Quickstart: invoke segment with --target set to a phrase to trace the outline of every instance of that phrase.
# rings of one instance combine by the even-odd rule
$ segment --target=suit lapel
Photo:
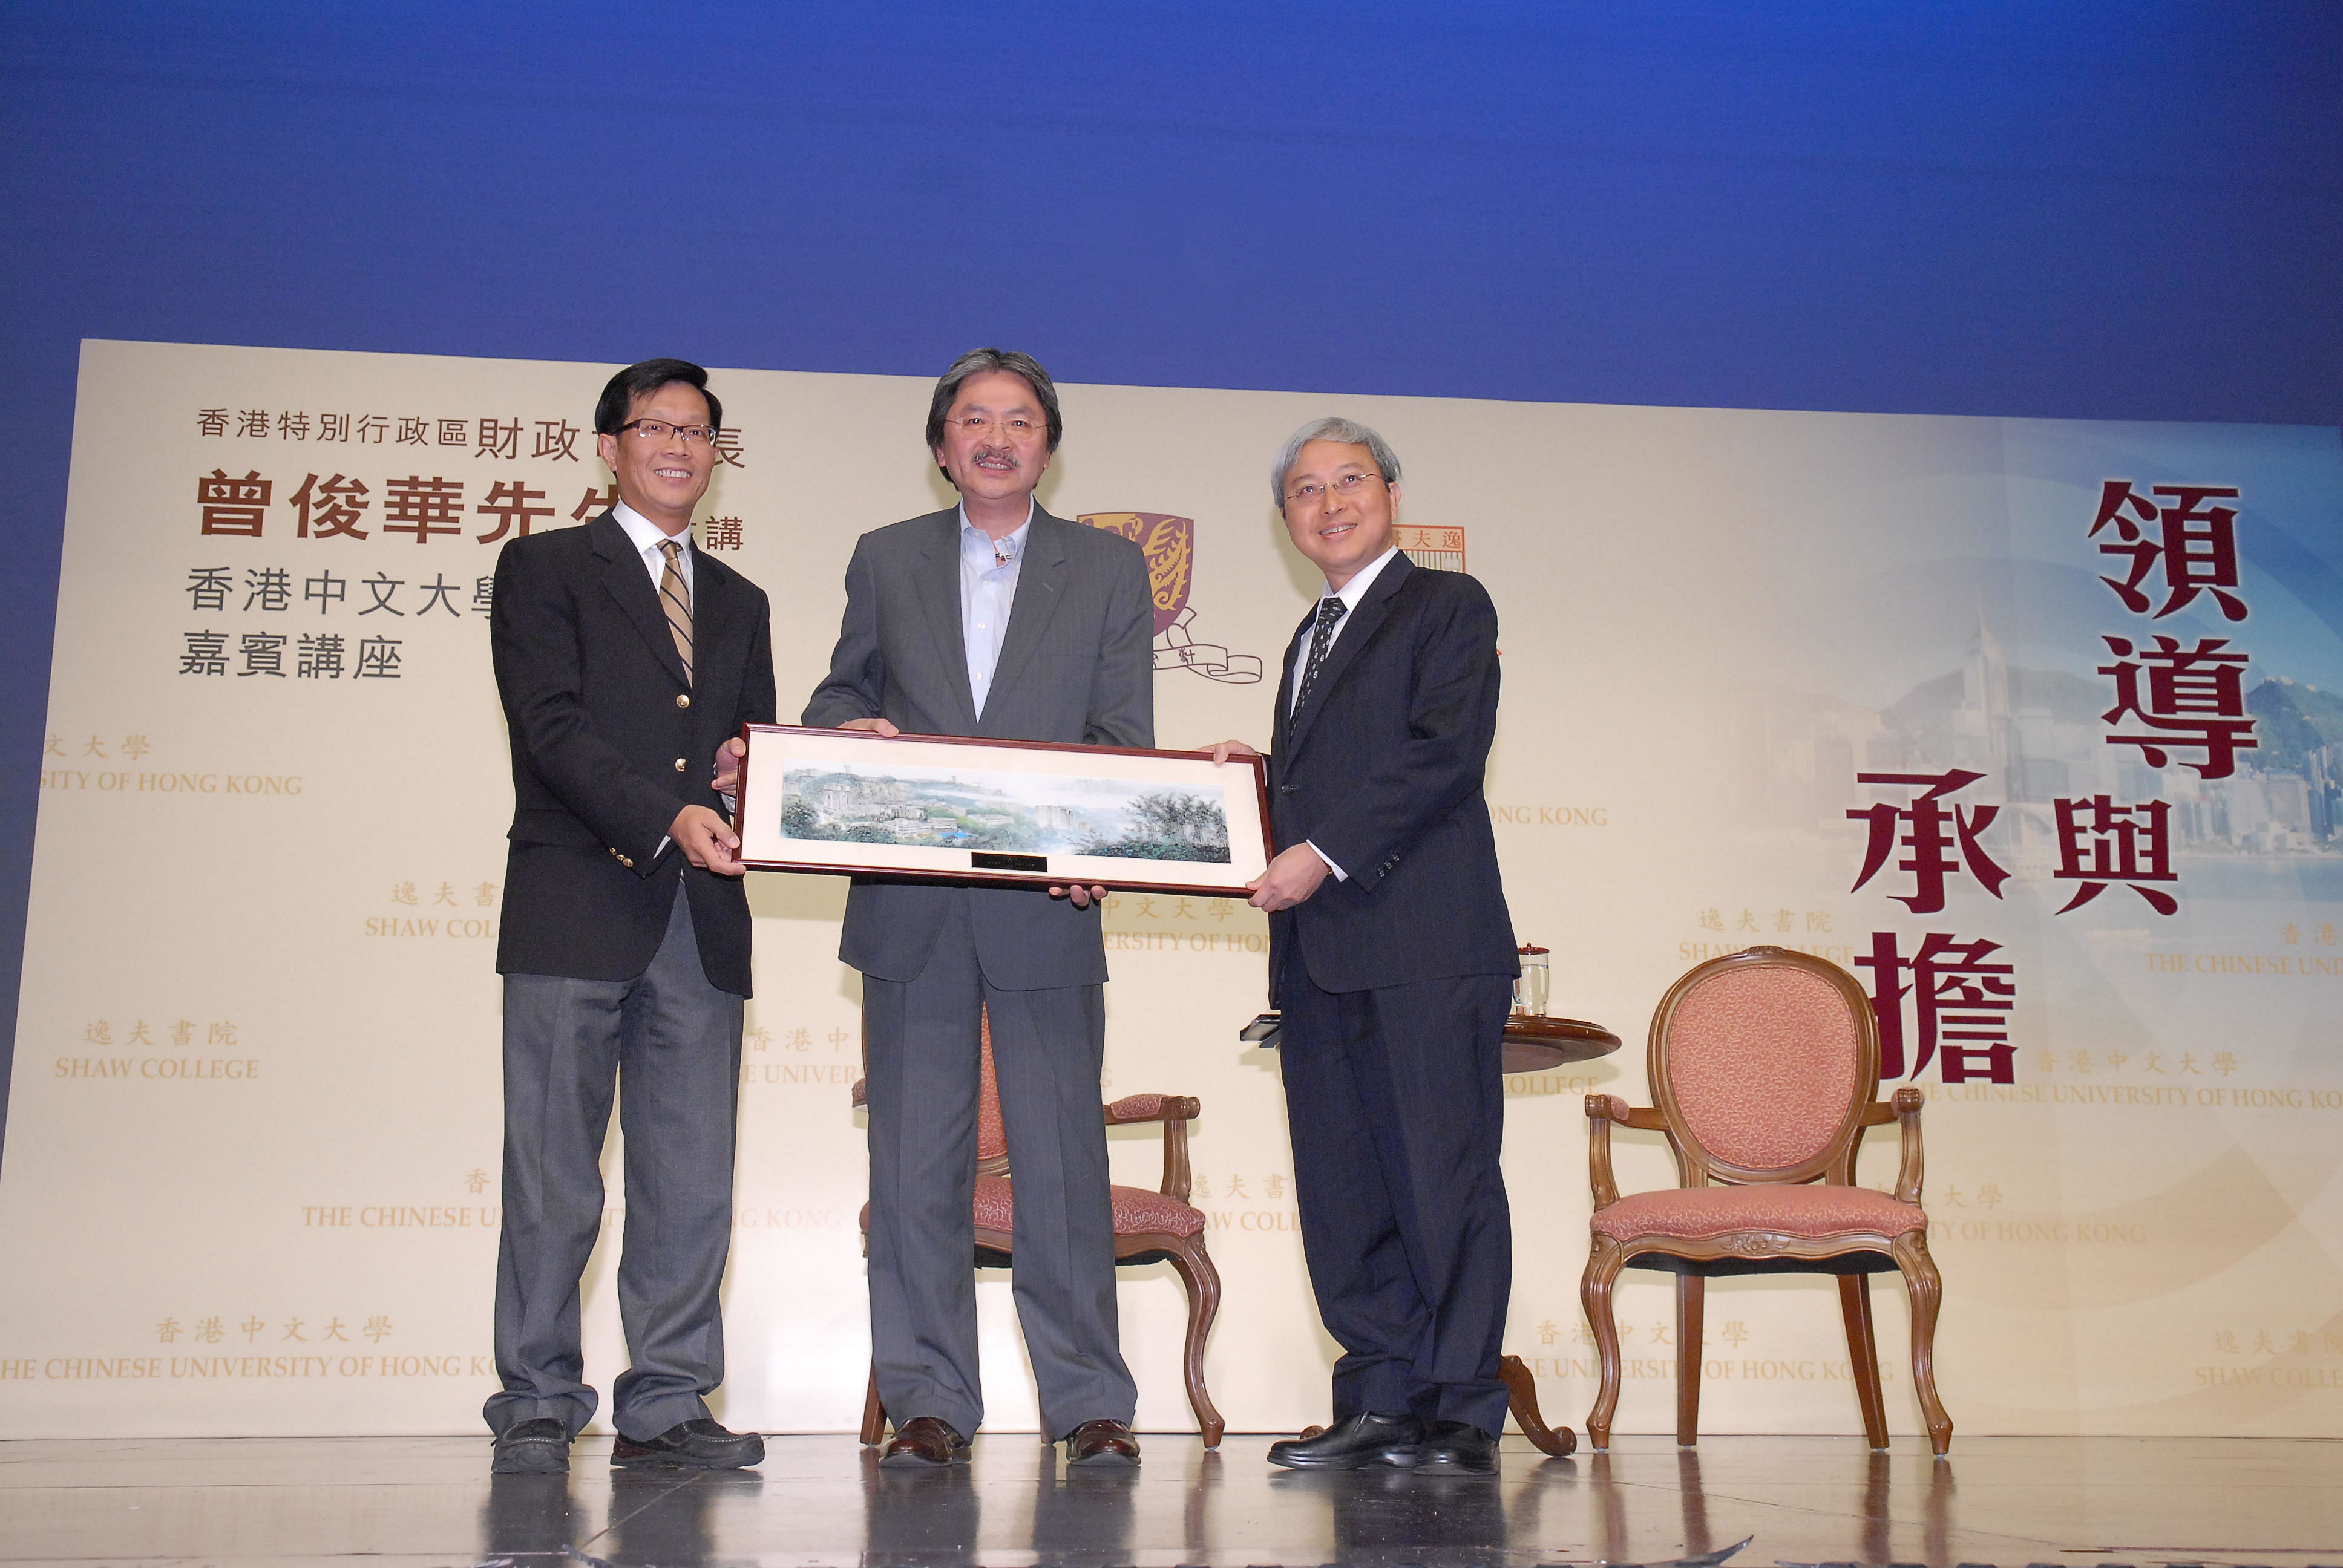
[[[972,732],[977,723],[967,667],[967,652],[960,611],[959,516],[956,511],[938,513],[916,574],[915,589],[946,676],[946,683],[959,704],[958,733]]]
[[[1281,666],[1281,678],[1273,711],[1272,752],[1273,757],[1283,755],[1288,746],[1291,719],[1290,710],[1294,683],[1293,666],[1300,648],[1313,628],[1316,612],[1313,605],[1312,612],[1305,617],[1286,647]]]
[[[695,687],[706,684],[702,678],[709,669],[732,631],[736,602],[722,568],[714,565],[704,552],[693,558],[692,598]],[[737,658],[730,668],[739,668]]]
[[[1028,537],[1009,623],[988,696],[987,709],[994,712],[1002,695],[1011,688],[1042,637],[1061,599],[1067,557],[1064,531],[1073,526],[1040,510],[1037,504]]]
[[[613,512],[606,512],[589,525],[592,553],[603,562],[603,587],[638,629],[655,658],[667,668],[681,689],[690,685],[664,612],[643,560]],[[697,611],[695,607],[695,640],[697,637]]]
[[[1318,714],[1324,710],[1330,694],[1390,614],[1391,602],[1415,568],[1403,551],[1384,567],[1340,631],[1302,709],[1294,715],[1290,747],[1297,749],[1306,741]]]

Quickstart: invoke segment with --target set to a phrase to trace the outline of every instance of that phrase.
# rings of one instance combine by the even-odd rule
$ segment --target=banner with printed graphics
[[[1487,584],[1501,614],[1505,700],[1487,786],[1519,939],[1553,949],[1553,1010],[1604,1022],[1629,1042],[1617,1057],[1507,1081],[1516,1283],[1507,1343],[1536,1370],[1548,1419],[1583,1422],[1594,1368],[1575,1292],[1587,1236],[1585,1091],[1645,1101],[1644,1030],[1666,985],[1705,957],[1771,942],[1845,964],[1877,999],[1891,1080],[1927,1092],[1928,1202],[1946,1294],[1936,1358],[1945,1401],[1964,1432],[2343,1433],[2343,1067],[2337,1020],[2343,994],[2343,457],[2336,430],[1847,416],[1072,386],[1044,505],[1141,541],[1154,578],[1159,744],[1266,739],[1280,661],[1317,588],[1268,501],[1266,464],[1303,419],[1340,411],[1379,427],[1403,458],[1403,545]],[[484,614],[500,542],[591,517],[609,496],[588,426],[607,367],[92,341],[82,365],[0,1236],[0,1435],[466,1432],[488,1392],[499,1156],[497,933],[510,785]],[[765,1431],[851,1431],[865,1386],[857,979],[836,962],[839,880],[759,874],[722,1416]],[[1195,1193],[1227,1291],[1207,1370],[1232,1430],[1283,1431],[1325,1418],[1327,1365],[1299,1246],[1277,1059],[1234,1038],[1263,1003],[1263,922],[1226,900],[1123,895],[1110,906],[1108,1097],[1150,1089],[1199,1096]],[[729,430],[699,539],[769,590],[785,719],[824,669],[855,536],[951,499],[920,444],[927,380],[718,370]],[[1710,1432],[1860,1430],[1835,1292],[1805,1278],[1711,1285],[1702,1419]],[[1124,1272],[1121,1307],[1146,1429],[1185,1431],[1180,1284],[1161,1264]],[[1618,1293],[1627,1376],[1619,1431],[1671,1429],[1675,1325],[1665,1278],[1630,1272]],[[1006,1275],[980,1286],[991,1426],[1034,1424]],[[612,1151],[608,1236],[587,1286],[589,1375],[604,1387],[623,1365],[611,1274],[625,1202]],[[1891,1426],[1915,1433],[1900,1289],[1875,1282]],[[1618,1135],[1628,1191],[1674,1180],[1656,1135]],[[1113,1133],[1118,1179],[1152,1187],[1161,1144],[1141,1127]],[[1893,1181],[1894,1136],[1872,1134],[1862,1176]]]

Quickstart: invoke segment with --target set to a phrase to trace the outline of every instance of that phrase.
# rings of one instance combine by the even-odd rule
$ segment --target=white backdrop
[[[1402,454],[1411,542],[1483,578],[1501,612],[1505,697],[1489,788],[1518,936],[1554,950],[1554,1010],[1601,1020],[1630,1041],[1616,1059],[1508,1082],[1517,1278],[1507,1348],[1533,1360],[1550,1419],[1582,1421],[1594,1373],[1575,1294],[1587,1214],[1583,1092],[1644,1100],[1642,1032],[1660,992],[1701,957],[1773,940],[1852,963],[1881,940],[1991,939],[2013,970],[2006,1086],[1927,1068],[1930,1203],[1947,1292],[1938,1359],[1945,1401],[1966,1432],[2343,1432],[2337,855],[2318,760],[2343,658],[2323,592],[2343,486],[2336,431],[1761,413],[1068,385],[1065,445],[1041,497],[1059,515],[1147,513],[1193,520],[1192,559],[1163,561],[1158,743],[1267,737],[1270,670],[1316,586],[1269,505],[1264,467],[1292,427],[1329,411],[1376,424]],[[510,793],[480,595],[502,528],[566,526],[608,481],[584,427],[608,367],[92,341],[84,351],[0,1230],[0,1435],[473,1431],[487,1392],[499,1152],[496,928]],[[854,976],[834,959],[841,881],[759,874],[722,1418],[769,1431],[850,1431],[866,1372]],[[1108,1091],[1198,1094],[1198,1195],[1227,1292],[1208,1373],[1232,1430],[1288,1431],[1325,1415],[1328,1365],[1298,1246],[1277,1060],[1233,1038],[1263,1002],[1262,921],[1232,903],[1122,895],[1110,908]],[[920,444],[926,380],[718,370],[737,445],[704,506],[701,538],[770,591],[784,719],[822,672],[857,534],[949,501]],[[2294,693],[2294,725],[2217,782],[2110,741],[2107,635],[2227,636],[2254,657],[2246,687]],[[1710,1431],[1856,1431],[1834,1293],[1775,1278],[1712,1287],[1704,1421]],[[2126,571],[2088,537],[2104,477],[2239,486],[2246,621],[2131,614],[2096,578]],[[1857,890],[1869,805],[1910,799],[1853,775],[1979,773],[1956,803],[2002,806],[1976,842],[2011,878],[1996,898],[1957,856],[1941,911],[1916,912],[1896,866]],[[2102,791],[2174,802],[2175,916],[2120,885],[2069,914],[2046,799]],[[1122,1326],[1147,1430],[1185,1430],[1179,1282],[1161,1265],[1123,1274]],[[1630,1372],[1620,1430],[1668,1430],[1674,1346],[1665,1277],[1630,1275],[1619,1296]],[[981,1285],[991,1426],[1031,1429],[1034,1412],[1004,1274]],[[620,1371],[610,1245],[598,1253],[587,1295],[589,1377]],[[1913,1433],[1900,1291],[1877,1291],[1891,1426]],[[1624,1137],[1620,1170],[1630,1189],[1674,1179],[1654,1136]],[[1159,1144],[1129,1129],[1113,1144],[1119,1180],[1153,1186]],[[1874,1137],[1864,1173],[1890,1181],[1893,1141]],[[609,1237],[624,1219],[614,1147]]]

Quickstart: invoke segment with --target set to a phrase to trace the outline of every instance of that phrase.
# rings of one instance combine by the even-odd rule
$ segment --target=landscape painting
[[[1173,782],[875,762],[791,759],[784,765],[779,828],[787,839],[1167,861],[1231,863],[1230,831],[1222,799]]]

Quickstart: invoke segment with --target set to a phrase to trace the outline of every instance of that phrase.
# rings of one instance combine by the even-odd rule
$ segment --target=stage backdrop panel
[[[1533,1362],[1550,1415],[1582,1420],[1594,1367],[1575,1292],[1586,1239],[1584,1091],[1644,1098],[1643,1030],[1664,987],[1703,958],[1771,942],[1849,965],[1879,1000],[1893,1079],[1926,1091],[1933,1241],[1947,1282],[1938,1359],[1946,1402],[1967,1432],[2343,1433],[2342,849],[2336,838],[2343,720],[2343,458],[2336,430],[1811,415],[1071,385],[1045,505],[1141,540],[1155,571],[1160,745],[1266,739],[1278,662],[1315,588],[1269,504],[1265,465],[1301,420],[1342,411],[1382,427],[1406,461],[1401,522],[1419,559],[1480,577],[1501,611],[1505,692],[1488,789],[1519,937],[1554,950],[1554,1006],[1629,1039],[1616,1059],[1507,1082],[1517,1267],[1508,1347]],[[91,341],[83,355],[0,1240],[0,1434],[463,1432],[488,1392],[499,1153],[497,978],[508,763],[486,651],[488,579],[500,540],[591,517],[609,494],[586,425],[608,367]],[[856,978],[835,960],[840,880],[759,874],[722,1416],[736,1427],[850,1431],[869,1353],[856,1216],[864,1196]],[[1196,1193],[1227,1288],[1208,1369],[1232,1429],[1287,1431],[1325,1416],[1328,1364],[1300,1254],[1277,1057],[1234,1039],[1264,1000],[1264,924],[1232,901],[1124,894],[1110,906],[1108,1095],[1153,1089],[1201,1096]],[[699,538],[770,591],[784,719],[823,670],[855,536],[950,500],[920,444],[926,380],[719,370],[730,429]],[[1775,1278],[1711,1287],[1704,1422],[1710,1431],[1855,1432],[1858,1418],[1833,1292]],[[1121,1302],[1146,1428],[1183,1431],[1178,1283],[1162,1265],[1125,1273]],[[1629,1357],[1621,1431],[1669,1429],[1675,1347],[1665,1278],[1630,1275],[1618,1298]],[[981,1286],[993,1425],[1034,1422],[1005,1275]],[[610,1271],[625,1208],[612,1151],[608,1237],[587,1284],[590,1375],[605,1384],[622,1364]],[[1891,1424],[1917,1432],[1893,1282],[1877,1288]],[[1674,1180],[1654,1135],[1621,1136],[1629,1189]],[[1137,1129],[1114,1141],[1120,1180],[1153,1185],[1157,1143]],[[1865,1176],[1892,1181],[1893,1139],[1873,1135]]]

